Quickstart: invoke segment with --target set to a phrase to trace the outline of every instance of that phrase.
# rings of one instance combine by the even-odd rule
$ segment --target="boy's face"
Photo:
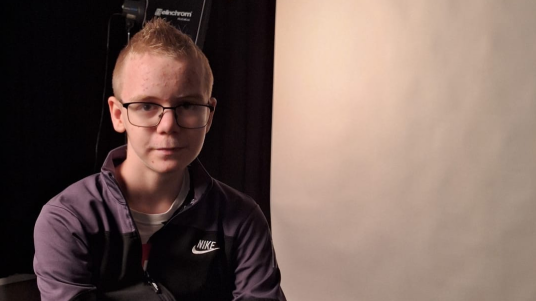
[[[140,102],[152,102],[166,107],[175,106],[185,102],[196,104],[209,104],[216,107],[216,100],[208,95],[204,81],[203,71],[199,63],[188,58],[178,60],[164,56],[152,54],[134,54],[127,57],[120,76],[121,86],[118,97],[110,97],[109,104],[112,120],[115,130],[119,132],[127,132],[128,143],[127,158],[124,163],[138,170],[150,170],[158,173],[181,172],[197,157],[203,146],[205,135],[210,128],[214,112],[210,112],[207,126],[199,129],[185,129],[178,126],[175,119],[175,115],[172,110],[166,110],[158,126],[147,128],[137,127],[128,122],[127,109],[122,107],[121,103]]]

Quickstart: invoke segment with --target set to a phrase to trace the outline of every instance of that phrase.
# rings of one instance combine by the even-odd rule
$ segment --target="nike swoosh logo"
[[[211,252],[219,249],[220,248],[216,248],[205,250],[197,250],[195,245],[192,249],[192,253],[195,254],[203,254]]]

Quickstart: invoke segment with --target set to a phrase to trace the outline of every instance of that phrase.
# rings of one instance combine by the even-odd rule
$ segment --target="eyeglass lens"
[[[151,103],[130,103],[127,108],[128,117],[131,124],[142,127],[152,127],[159,124],[165,112],[164,107],[160,105]],[[180,127],[189,128],[197,128],[204,127],[207,123],[210,109],[206,106],[202,105],[188,104],[182,104],[174,108],[176,109],[174,110],[177,123]]]

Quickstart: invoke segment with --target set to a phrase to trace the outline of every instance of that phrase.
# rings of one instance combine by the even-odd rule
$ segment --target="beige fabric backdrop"
[[[470,1],[378,0],[373,1],[339,0],[278,0],[276,19],[273,139],[271,181],[271,204],[274,242],[283,277],[283,287],[290,301],[328,300],[447,300],[451,301],[472,300],[536,300],[536,1],[474,0]]]

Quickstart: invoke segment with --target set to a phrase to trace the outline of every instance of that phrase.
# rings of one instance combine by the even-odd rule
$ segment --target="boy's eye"
[[[160,108],[158,105],[150,103],[134,103],[128,107],[133,111],[140,112],[153,112],[161,110],[161,106]]]
[[[140,107],[141,110],[146,111],[150,111],[154,110],[158,108],[159,107],[153,104],[145,103],[147,104],[142,104]]]

